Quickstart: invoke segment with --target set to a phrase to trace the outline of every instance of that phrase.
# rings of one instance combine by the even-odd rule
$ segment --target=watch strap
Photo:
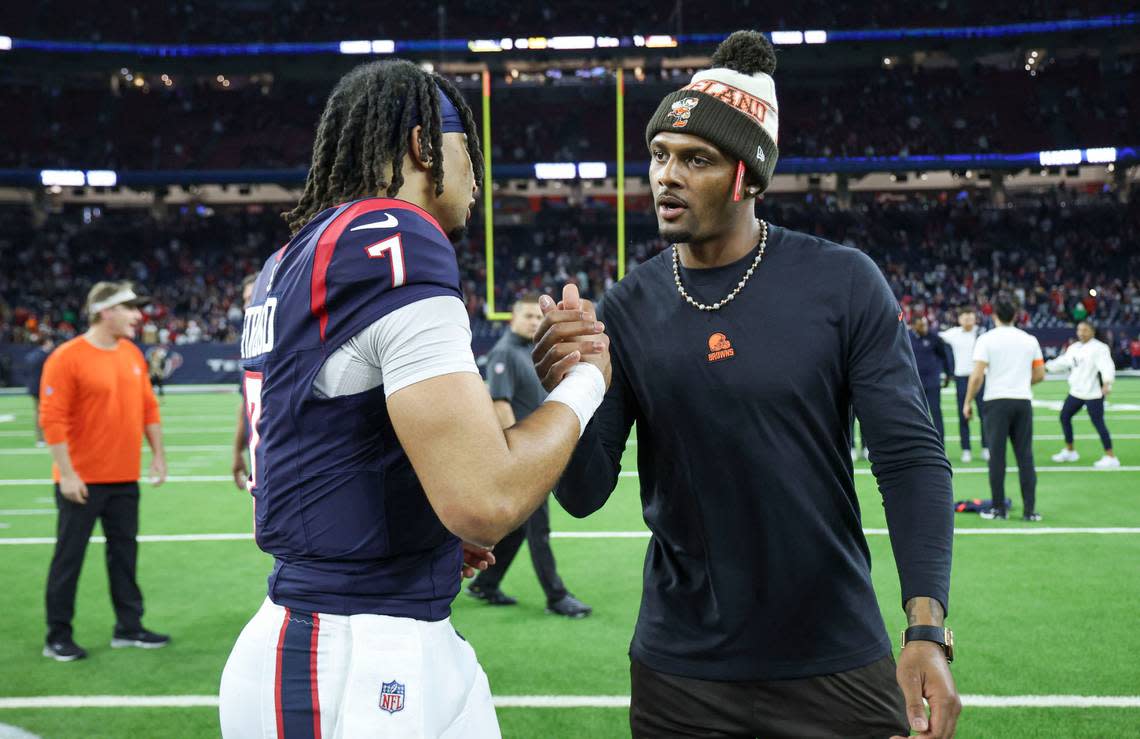
[[[909,626],[903,633],[902,640],[903,648],[908,643],[914,641],[930,641],[942,646],[946,654],[948,661],[953,661],[953,639],[952,632],[947,628],[927,625]]]

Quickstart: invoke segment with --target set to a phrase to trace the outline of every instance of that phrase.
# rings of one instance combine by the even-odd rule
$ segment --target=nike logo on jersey
[[[397,218],[386,212],[384,220],[364,224],[351,228],[350,231],[354,231],[370,229],[393,228],[399,225]]]

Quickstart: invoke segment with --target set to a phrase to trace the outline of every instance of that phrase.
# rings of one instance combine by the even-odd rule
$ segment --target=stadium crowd
[[[983,192],[860,198],[844,210],[828,195],[773,196],[763,200],[759,215],[775,223],[866,250],[879,264],[907,312],[923,311],[935,326],[953,325],[956,306],[977,303],[986,322],[998,292],[1014,295],[1023,307],[1018,324],[1024,327],[1061,328],[1088,316],[1100,326],[1140,327],[1140,205],[1121,206],[1110,194],[1083,194],[1062,188],[1030,197],[1020,196],[1003,208],[989,205]],[[239,282],[289,237],[275,206],[248,206],[217,209],[173,208],[162,221],[136,210],[69,209],[35,225],[27,208],[0,208],[0,342],[24,342],[45,331],[65,339],[81,328],[80,308],[88,287],[97,280],[123,276],[137,281],[156,298],[146,315],[142,338],[163,343],[235,340],[241,324]],[[529,223],[496,227],[495,258],[496,310],[501,310],[527,290],[553,292],[568,279],[577,282],[585,295],[598,297],[613,284],[617,274],[613,204],[597,199],[572,207],[565,200],[545,199],[538,206]],[[477,221],[457,250],[468,310],[477,334],[499,330],[484,320],[486,273],[481,227]],[[630,269],[663,249],[647,203],[630,201],[628,265]]]
[[[1020,57],[993,64],[944,69],[890,67],[788,72],[780,76],[781,155],[810,157],[1009,152],[1132,144],[1140,123],[1140,56],[1124,54],[1112,60],[1058,55],[1042,59],[1037,77],[1023,71]],[[0,149],[0,168],[200,169],[307,167],[312,135],[329,87],[321,80],[306,82],[267,75],[189,78],[148,76],[137,71],[115,76],[110,90],[106,75],[77,76],[36,83],[29,78],[0,84],[11,111],[0,123],[0,133],[10,145]],[[497,81],[493,99],[492,154],[496,163],[614,159],[612,82],[605,77],[574,77],[524,76]],[[659,68],[628,77],[625,142],[629,161],[644,160],[644,126],[663,94],[680,85],[692,70]],[[481,108],[478,82],[465,75],[460,82],[476,112]]]
[[[94,41],[190,43],[249,42],[251,38],[308,41],[366,38],[421,39],[531,35],[693,33],[721,32],[737,27],[741,18],[747,18],[755,27],[771,29],[909,27],[951,26],[1038,20],[1053,20],[1125,12],[1133,6],[1122,0],[1084,0],[1080,3],[1040,0],[1009,5],[976,0],[943,0],[920,4],[813,0],[779,7],[753,0],[732,0],[715,4],[668,2],[585,0],[569,5],[516,3],[505,0],[470,0],[425,7],[421,12],[361,14],[359,6],[344,0],[317,2],[302,0],[246,0],[236,3],[213,0],[184,0],[174,3],[116,5],[81,3],[70,0],[42,0],[6,8],[5,32],[15,37]]]

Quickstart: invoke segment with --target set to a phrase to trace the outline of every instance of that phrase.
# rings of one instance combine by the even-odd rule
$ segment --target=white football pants
[[[383,738],[418,739],[499,739],[500,734],[487,678],[470,646],[459,637],[448,620],[434,622],[367,614],[349,616],[295,612],[267,600],[241,632],[223,671],[220,692],[221,731],[224,739],[345,739]]]

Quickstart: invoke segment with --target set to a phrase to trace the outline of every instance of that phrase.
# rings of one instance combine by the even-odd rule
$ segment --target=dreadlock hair
[[[384,192],[394,198],[404,183],[402,164],[408,149],[408,135],[417,123],[421,125],[420,146],[425,154],[432,153],[430,169],[438,197],[444,190],[441,121],[437,88],[447,96],[460,113],[476,182],[483,178],[483,160],[472,112],[455,86],[440,75],[428,72],[411,62],[396,59],[364,64],[352,70],[337,83],[329,97],[318,124],[310,168],[301,198],[294,209],[282,214],[294,235],[316,215],[332,205]]]

